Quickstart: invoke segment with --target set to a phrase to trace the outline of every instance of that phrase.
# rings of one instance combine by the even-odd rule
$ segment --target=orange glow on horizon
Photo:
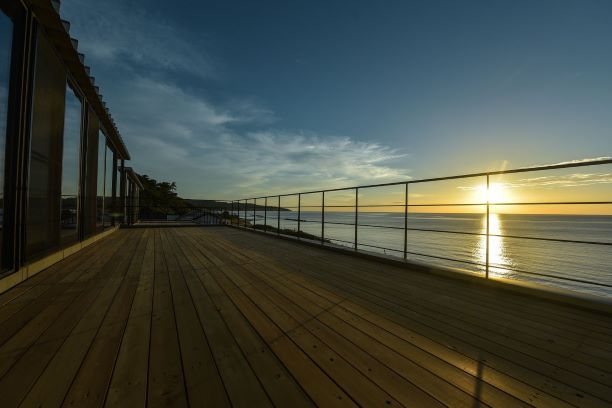
[[[510,193],[509,189],[505,188],[503,184],[499,183],[490,183],[489,188],[484,184],[480,186],[475,190],[476,194],[475,200],[476,202],[493,204],[502,203],[509,203],[515,201]]]
[[[408,213],[486,213],[486,204],[489,203],[491,213],[504,214],[612,215],[612,171],[595,173],[579,173],[567,170],[552,175],[548,173],[531,175],[517,174],[508,174],[491,177],[488,191],[486,185],[486,177],[479,177],[423,183],[408,184]],[[406,198],[405,184],[359,189],[359,212],[403,212]],[[355,203],[355,189],[334,192],[327,192],[325,196],[326,212],[353,212]],[[302,196],[302,206],[307,206],[314,211],[320,209],[321,195],[316,193]],[[297,198],[286,198],[284,203],[297,207]],[[588,202],[598,202],[598,204],[584,204]]]

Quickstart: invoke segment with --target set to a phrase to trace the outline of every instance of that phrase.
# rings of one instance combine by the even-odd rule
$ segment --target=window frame
[[[83,166],[84,165],[83,156],[84,141],[83,137],[84,133],[84,129],[86,125],[84,117],[86,102],[83,94],[75,84],[75,82],[67,71],[66,92],[71,91],[78,100],[80,104],[79,121],[79,138],[77,166],[76,199],[76,224],[75,239],[68,242],[61,242],[61,247],[65,247],[81,240],[81,236],[82,222],[81,218],[82,210],[81,202],[82,188]],[[62,181],[61,192],[63,192],[64,159],[62,150]],[[62,139],[62,143],[65,143],[66,129],[66,124],[64,120],[64,131]],[[66,115],[66,108],[67,104],[65,104],[64,109]],[[60,215],[60,225],[61,223],[61,213]]]
[[[13,27],[10,49],[11,58],[9,72],[7,103],[7,115],[5,135],[4,170],[3,179],[3,214],[0,249],[0,278],[19,269],[24,239],[21,219],[23,218],[23,193],[20,189],[24,176],[22,167],[24,139],[27,137],[29,124],[23,120],[29,109],[32,57],[33,36],[31,34],[33,30],[32,15],[22,2],[15,0],[4,0],[0,5],[0,11],[12,21]]]

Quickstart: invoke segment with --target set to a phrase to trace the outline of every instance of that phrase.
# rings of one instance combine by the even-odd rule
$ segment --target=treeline
[[[213,210],[230,211],[232,207],[231,203],[213,200],[195,199],[185,199],[178,196],[176,182],[159,181],[152,178],[147,175],[140,175],[139,177],[144,189],[140,194],[140,207],[142,216],[150,215],[151,216],[165,214],[175,214],[179,215],[186,214],[192,211],[203,208]],[[233,203],[234,211],[264,211],[265,206],[258,204],[254,206],[253,203],[243,203]],[[278,211],[278,207],[271,205],[267,207],[267,211]],[[280,211],[290,211],[289,209],[281,207]]]
[[[277,211],[279,207],[272,205],[265,206],[260,204],[253,205],[253,203],[235,202],[233,204],[228,202],[222,201],[211,200],[193,199],[186,199],[186,201],[190,203],[196,207],[217,208],[222,209],[228,208],[232,208],[236,211],[251,211],[254,209],[257,211],[263,211],[267,208],[268,211]],[[282,207],[279,209],[282,211],[290,211],[292,210]]]
[[[139,175],[140,180],[143,185],[143,190],[140,194],[140,204],[141,216],[151,216],[161,214],[185,214],[192,210],[192,205],[184,199],[178,196],[176,191],[177,187],[175,182],[158,181],[146,175]]]

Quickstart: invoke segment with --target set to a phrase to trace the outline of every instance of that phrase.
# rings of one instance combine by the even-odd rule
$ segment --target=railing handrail
[[[459,179],[501,175],[549,170],[593,166],[607,164],[612,164],[612,158],[605,158],[603,159],[575,162],[567,162],[555,164],[529,167],[524,167],[512,169],[485,172],[471,173],[440,177],[407,180],[394,182],[343,187],[328,189],[315,190],[280,194],[274,194],[265,196],[244,198],[226,201],[239,201],[277,197],[284,197],[311,194],[316,194],[324,192],[330,192],[369,188],[421,183],[428,182],[452,180]]]
[[[402,253],[405,260],[408,254],[419,255],[451,261],[483,266],[486,279],[491,269],[503,269],[536,276],[544,276],[561,280],[576,282],[605,287],[612,287],[612,285],[602,282],[596,282],[578,278],[554,275],[491,264],[490,259],[490,238],[494,237],[592,245],[607,247],[612,246],[612,242],[587,240],[579,240],[508,234],[498,234],[490,232],[490,206],[530,206],[553,205],[612,205],[612,200],[586,201],[550,201],[492,202],[489,194],[491,187],[491,176],[603,165],[612,163],[612,158],[607,157],[594,160],[575,161],[542,166],[527,167],[505,170],[465,174],[452,176],[365,185],[309,191],[286,194],[276,194],[229,201],[230,213],[230,225],[234,225],[234,216],[236,220],[236,226],[254,229],[262,229],[266,233],[270,228],[267,222],[267,211],[272,210],[268,203],[268,198],[277,198],[277,220],[276,235],[288,233],[289,229],[281,229],[280,209],[286,210],[297,209],[297,219],[290,221],[297,221],[297,229],[289,232],[299,238],[313,238],[320,240],[321,244],[336,242],[348,243],[355,251],[361,246]],[[484,263],[474,262],[434,255],[415,253],[407,248],[407,231],[421,231],[482,236],[486,238],[486,251]],[[416,228],[408,226],[408,209],[412,207],[429,207],[439,207],[481,206],[486,208],[485,232],[477,233],[436,229]],[[415,203],[409,202],[408,188],[410,184],[472,178],[484,177],[487,194],[484,202],[458,203]],[[371,227],[404,230],[403,250],[358,242],[358,227]],[[403,227],[398,226],[359,224],[360,208],[380,208],[382,207],[403,207],[404,223]],[[359,194],[362,189],[389,186],[405,186],[404,202],[392,204],[360,204]],[[345,225],[354,227],[354,242],[326,237],[325,224],[330,225]],[[325,202],[327,192],[355,190],[354,203],[343,205],[333,205]],[[354,208],[354,222],[337,222],[326,220],[325,215],[329,208]],[[320,208],[321,221],[302,220],[301,214],[305,208]],[[321,223],[320,237],[302,231],[301,223]],[[302,195],[321,194],[321,205],[302,205]],[[281,198],[297,196],[297,206],[281,206]],[[256,212],[263,212],[264,225],[257,222]],[[257,200],[265,200],[265,206],[257,206]],[[252,212],[251,217],[251,222],[247,218],[247,212]]]

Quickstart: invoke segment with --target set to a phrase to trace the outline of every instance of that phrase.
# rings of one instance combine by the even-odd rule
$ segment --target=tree
[[[190,211],[192,205],[185,200],[179,197],[176,191],[177,187],[175,182],[168,182],[164,181],[160,182],[146,175],[139,175],[140,180],[143,185],[143,190],[140,196],[141,215],[143,218],[171,214],[184,214]]]

